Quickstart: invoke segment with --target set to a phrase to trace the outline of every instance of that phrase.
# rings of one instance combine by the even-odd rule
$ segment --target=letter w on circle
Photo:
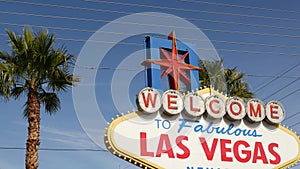
[[[149,107],[149,103],[150,101],[153,108],[155,107],[155,106],[157,95],[155,92],[154,97],[155,98],[152,98],[152,94],[150,93],[149,92],[146,99],[145,94],[143,91],[142,95],[145,106],[146,107],[148,108]]]

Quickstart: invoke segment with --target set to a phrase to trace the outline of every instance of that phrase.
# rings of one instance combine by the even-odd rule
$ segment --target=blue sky
[[[95,84],[85,83],[84,79],[82,84],[95,92],[99,108],[103,114],[105,120],[109,120],[121,111],[131,111],[134,105],[122,104],[117,104],[111,90],[120,90],[128,79],[124,78],[116,79],[121,82],[116,85],[114,77],[122,77],[129,74],[133,76],[122,97],[129,97],[134,103],[134,96],[144,85],[144,75],[139,69],[143,69],[140,65],[126,60],[130,55],[133,59],[137,54],[143,58],[143,41],[147,32],[127,37],[120,43],[111,48],[97,67],[108,68],[95,70],[90,68],[93,61],[88,59],[81,53],[87,40],[97,31],[112,21],[131,14],[143,12],[157,12],[169,14],[185,19],[200,29],[208,38],[214,46],[220,58],[224,59],[224,68],[231,68],[236,67],[243,73],[256,97],[266,102],[273,99],[278,100],[284,105],[287,117],[292,117],[285,120],[283,124],[291,126],[294,131],[300,132],[299,116],[300,78],[300,33],[300,2],[296,0],[279,0],[267,1],[255,0],[249,1],[227,0],[223,1],[219,0],[210,1],[178,0],[155,1],[137,0],[128,1],[76,0],[61,1],[55,0],[42,1],[34,0],[17,1],[5,0],[0,0],[0,50],[10,50],[7,44],[6,28],[21,34],[24,25],[32,26],[34,30],[38,30],[42,27],[46,28],[57,36],[57,46],[65,45],[69,52],[79,57],[91,65],[79,65],[78,72],[87,74],[96,71]],[[54,117],[42,113],[41,132],[41,148],[94,149],[102,149],[101,144],[90,139],[80,124],[82,120],[75,109],[72,90],[61,95],[62,108]],[[58,151],[40,150],[40,168],[46,169],[59,168],[70,168],[74,169],[89,168],[137,168],[132,165],[119,159],[105,151]],[[0,104],[0,147],[24,147],[27,133],[25,120],[22,115],[22,108],[25,98]],[[0,169],[13,169],[24,168],[25,150],[0,150]],[[107,34],[110,39],[101,40],[97,42],[88,41],[101,51],[128,29],[126,23],[116,23],[116,29]],[[89,101],[86,97],[85,107],[86,112],[90,112]],[[146,30],[151,29],[151,25],[135,25]],[[162,24],[164,25],[173,24],[171,19]],[[163,31],[172,31],[176,29],[171,27]],[[197,40],[186,40],[196,44]],[[135,23],[144,22],[137,19]],[[159,19],[154,18],[153,23]],[[183,30],[186,25],[181,25]],[[97,56],[102,54],[92,53]],[[200,50],[200,54],[206,52]],[[179,29],[175,22],[175,27]]]

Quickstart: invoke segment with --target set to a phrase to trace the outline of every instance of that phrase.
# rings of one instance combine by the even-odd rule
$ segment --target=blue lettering
[[[168,120],[164,120],[162,123],[163,128],[166,129],[170,129],[171,125],[170,121]],[[166,125],[166,123],[167,123],[167,124]]]
[[[255,129],[252,134],[253,137],[262,137],[262,135],[261,134],[257,134]]]
[[[207,167],[196,167],[196,169],[209,169],[213,169],[215,168]],[[188,165],[186,169],[195,169],[194,167],[189,166]],[[215,169],[219,169],[221,168],[217,168]]]
[[[228,127],[215,127],[213,126],[213,122],[210,122],[206,127],[201,124],[196,125],[193,129],[195,133],[196,132],[211,134],[214,133],[223,135],[227,134],[228,135],[242,136],[240,135],[247,137],[245,136],[252,137],[262,137],[262,135],[257,133],[257,131],[256,129],[252,130],[238,128],[234,129],[234,127],[235,127],[233,123],[229,124]],[[179,119],[180,123],[181,122],[179,126],[178,133],[185,127],[189,128],[193,127],[191,125],[187,125],[187,122],[194,122],[199,123],[199,121],[195,120],[195,121],[183,119]]]
[[[155,119],[153,120],[157,122],[157,128],[159,128],[159,126],[161,119]]]
[[[198,126],[194,127],[194,131],[197,132],[201,131],[199,132],[206,132],[203,130],[203,126],[200,124],[201,125],[196,125]]]
[[[240,128],[237,128],[234,132],[235,136],[239,136],[241,133],[242,132]]]
[[[203,131],[205,131],[209,134],[213,133],[214,129],[214,127],[212,127],[213,123],[211,122],[210,122],[206,129]],[[209,130],[210,129],[212,130]]]
[[[216,133],[219,134],[226,134],[227,130],[225,132],[225,128],[221,128],[220,130],[220,127],[215,127]]]
[[[178,133],[180,133],[183,127],[186,127],[190,128],[193,126],[187,125],[185,124],[188,122],[200,122],[196,120],[195,121],[183,119],[179,119],[180,123],[181,122],[178,129]]]

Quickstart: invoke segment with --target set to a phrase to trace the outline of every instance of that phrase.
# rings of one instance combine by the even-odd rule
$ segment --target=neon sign
[[[191,75],[198,77],[198,71],[202,69],[192,65],[197,63],[193,51],[183,44],[176,42],[175,33],[171,33],[169,37],[172,41],[170,50],[170,42],[147,38],[146,46],[157,45],[155,49],[151,48],[145,53],[161,53],[162,57],[154,54],[154,58],[147,58],[142,64],[148,68],[146,73],[147,87],[141,90],[136,97],[138,110],[117,118],[110,123],[105,136],[105,144],[111,153],[144,169],[232,169],[240,168],[247,169],[259,168],[266,169],[279,169],[287,167],[300,160],[300,141],[297,135],[279,124],[285,119],[285,112],[283,106],[278,101],[271,101],[265,104],[261,100],[254,98],[247,101],[237,97],[227,97],[211,88],[206,88],[192,92],[187,92],[199,87],[199,82],[191,83]],[[160,93],[158,89],[162,89],[163,80],[167,80],[169,88]],[[180,92],[182,81],[186,92]],[[159,45],[149,42],[159,42]]]
[[[109,150],[115,155],[132,163],[142,168],[169,169],[169,168],[184,169],[212,168],[217,169],[244,168],[243,169],[261,168],[265,169],[278,168],[283,168],[291,165],[300,159],[300,142],[297,135],[281,125],[277,124],[273,120],[283,119],[284,113],[282,106],[277,102],[270,102],[264,105],[256,99],[250,100],[250,103],[244,104],[237,98],[227,98],[216,91],[208,88],[188,94],[184,95],[171,91],[161,95],[155,89],[149,88],[145,88],[138,94],[139,111],[130,113],[117,118],[108,127],[105,141]],[[255,122],[248,117],[251,111],[254,118],[261,119],[265,117],[262,121]],[[208,114],[209,111],[214,112],[223,115],[213,117]]]

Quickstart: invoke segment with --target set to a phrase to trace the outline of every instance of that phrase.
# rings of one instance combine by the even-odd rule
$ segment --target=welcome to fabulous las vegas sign
[[[162,54],[164,59],[158,60],[148,59],[142,64],[146,66],[156,64],[163,68],[164,71],[161,76],[162,79],[171,73],[170,89],[161,93],[151,85],[153,87],[147,87],[141,90],[137,96],[137,101],[138,111],[132,112],[117,118],[110,123],[105,136],[105,142],[109,151],[117,156],[142,168],[169,169],[253,169],[284,168],[292,165],[300,159],[300,141],[297,135],[288,129],[279,124],[284,120],[285,114],[282,104],[276,101],[271,101],[265,104],[258,99],[252,98],[245,103],[243,99],[236,97],[228,97],[210,88],[205,88],[192,92],[179,92],[179,81],[189,84],[190,80],[186,71],[199,70],[202,69],[184,62],[187,56],[192,56],[184,52],[180,58],[179,56],[174,32],[170,36],[172,49],[168,50],[164,47],[159,48],[159,53]],[[154,74],[148,71],[148,77]]]

